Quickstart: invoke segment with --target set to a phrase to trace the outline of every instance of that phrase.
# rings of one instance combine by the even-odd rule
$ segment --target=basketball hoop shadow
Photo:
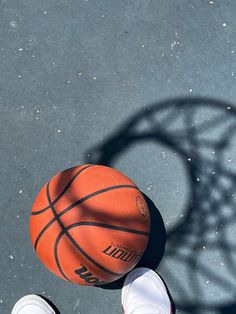
[[[188,175],[188,182],[190,189],[183,215],[167,233],[165,255],[159,269],[170,287],[175,300],[176,306],[180,313],[236,313],[235,295],[236,285],[234,278],[236,271],[236,248],[235,243],[236,217],[235,208],[236,172],[232,165],[232,161],[236,156],[234,146],[236,126],[236,110],[229,104],[212,99],[196,98],[182,98],[151,105],[137,113],[104,142],[86,152],[86,163],[100,164],[112,166],[133,143],[140,143],[150,141],[162,144],[178,153],[184,164]],[[159,264],[162,253],[153,256],[155,245],[147,248],[145,255],[147,259],[142,261],[142,266],[151,267],[148,263],[152,260],[151,269]],[[153,238],[158,240],[158,236],[153,234]],[[157,228],[153,228],[152,232],[156,232]]]

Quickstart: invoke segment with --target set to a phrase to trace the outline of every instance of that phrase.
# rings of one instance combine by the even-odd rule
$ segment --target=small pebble
[[[16,21],[11,21],[10,24],[11,29],[12,28],[16,28],[17,26],[17,25]]]

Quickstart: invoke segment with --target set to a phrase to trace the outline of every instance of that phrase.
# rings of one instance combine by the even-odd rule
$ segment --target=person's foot
[[[125,314],[171,314],[171,303],[165,286],[162,280],[157,273],[152,270],[148,268],[136,268],[129,273],[126,278],[122,290],[121,301],[123,310]]]
[[[14,306],[12,310],[11,314],[55,314],[55,312],[49,304],[41,297],[37,295],[33,294],[29,295],[27,295],[18,300],[16,304]]]

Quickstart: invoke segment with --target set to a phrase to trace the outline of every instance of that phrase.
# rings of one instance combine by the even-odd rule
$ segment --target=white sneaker
[[[157,273],[152,270],[148,268],[136,268],[129,273],[126,278],[122,289],[121,300],[123,310],[125,314],[172,314],[171,303],[165,286],[162,280]]]
[[[27,295],[18,300],[16,304],[15,304],[11,313],[12,314],[56,314],[54,310],[52,308],[44,299],[37,295],[33,294],[31,295]]]

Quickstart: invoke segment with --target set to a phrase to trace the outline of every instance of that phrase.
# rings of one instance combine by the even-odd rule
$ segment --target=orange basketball
[[[128,177],[114,169],[105,166],[88,164],[68,169],[54,176],[45,184],[37,196],[33,206],[30,221],[30,233],[31,239],[39,258],[48,269],[61,278],[77,284],[88,285],[100,285],[114,281],[121,277],[133,268],[140,259],[146,247],[149,237],[150,224],[149,211],[142,194],[134,183]]]

